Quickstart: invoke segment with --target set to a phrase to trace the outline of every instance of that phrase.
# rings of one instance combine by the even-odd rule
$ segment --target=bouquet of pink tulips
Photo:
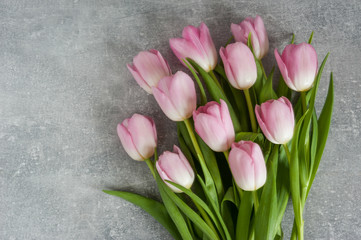
[[[188,69],[192,76],[180,71],[173,74],[167,62],[157,50],[140,52],[127,67],[135,79],[143,89],[154,96],[161,109],[168,118],[177,122],[178,146],[174,145],[173,151],[166,151],[157,156],[157,136],[156,125],[150,117],[136,114],[120,123],[117,129],[120,140],[125,150],[133,160],[146,162],[158,186],[162,203],[133,193],[118,191],[103,191],[109,194],[121,197],[141,207],[162,224],[175,239],[246,239],[283,239],[281,223],[289,198],[293,200],[294,218],[291,239],[304,239],[304,227],[303,210],[324,150],[330,125],[333,105],[333,79],[331,75],[327,97],[320,115],[315,112],[315,101],[322,72],[327,59],[328,53],[319,68],[316,51],[311,44],[313,32],[307,43],[294,44],[294,37],[281,54],[275,48],[274,55],[281,74],[276,91],[273,87],[274,68],[266,75],[261,59],[269,52],[268,36],[262,19],[258,16],[254,18],[247,18],[239,24],[231,24],[232,39],[219,52],[222,61],[218,61],[217,52],[207,26],[203,23],[197,28],[189,25],[183,29],[182,38],[170,39],[170,46],[174,53]],[[197,103],[196,87],[193,78],[197,84],[200,102]]]

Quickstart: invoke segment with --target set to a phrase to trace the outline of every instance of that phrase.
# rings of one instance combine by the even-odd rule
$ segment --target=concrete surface
[[[151,96],[146,94],[134,81],[125,66],[141,50],[156,48],[168,59],[174,71],[182,68],[168,46],[168,38],[180,36],[183,27],[189,24],[198,25],[202,20],[208,25],[218,49],[230,36],[230,22],[239,22],[247,16],[261,15],[265,21],[270,40],[270,54],[265,58],[266,70],[270,70],[275,61],[272,53],[275,47],[282,49],[289,42],[292,33],[296,33],[296,41],[305,41],[311,32],[315,30],[314,45],[321,61],[327,52],[331,52],[320,87],[317,108],[321,108],[327,89],[329,72],[334,70],[335,80],[335,102],[332,126],[324,156],[307,204],[305,216],[306,239],[361,239],[360,145],[361,89],[360,85],[361,67],[361,5],[359,1],[328,0],[308,1],[289,0],[245,1],[241,2],[225,1],[128,1],[110,0],[106,1],[62,0],[57,1],[35,0],[1,0],[0,5],[0,150],[0,239],[164,239],[171,239],[170,235],[151,217],[137,207],[123,200],[103,194],[101,189],[112,188],[134,191],[158,199],[158,193],[145,164],[132,161],[121,147],[116,134],[116,124],[136,112],[150,115],[155,118],[159,130],[161,150],[169,149],[175,141],[175,124],[167,120]],[[290,207],[283,225],[288,236],[292,221],[292,210]]]

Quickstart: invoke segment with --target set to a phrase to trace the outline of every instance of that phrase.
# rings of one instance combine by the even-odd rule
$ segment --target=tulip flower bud
[[[282,97],[277,100],[269,100],[261,104],[261,106],[257,105],[255,109],[257,120],[261,129],[265,136],[268,140],[275,144],[285,144],[291,140],[293,136],[294,128],[294,113],[292,105],[290,101],[286,97]]]
[[[147,51],[143,51],[133,58],[133,64],[126,64],[129,70],[139,85],[146,91],[151,94],[151,87],[157,86],[159,80],[166,76],[172,76],[171,70],[167,62],[157,50],[152,50]]]
[[[237,42],[242,42],[247,45],[249,33],[251,33],[251,42],[254,53],[257,59],[261,59],[268,53],[269,47],[269,42],[267,33],[262,19],[259,15],[254,18],[248,17],[243,21],[239,24],[231,24],[231,31],[234,37]]]
[[[173,152],[166,151],[163,154],[159,156],[159,160],[156,163],[156,168],[159,174],[163,181],[167,180],[178,184],[188,189],[190,189],[195,179],[195,175],[193,170],[185,156],[177,146],[174,145]],[[166,182],[165,182],[173,191],[179,193],[183,191],[174,186]]]
[[[117,129],[118,135],[123,146],[125,150],[131,158],[138,161],[142,161],[151,157],[154,153],[155,148],[157,144],[157,134],[155,125],[153,120],[149,117],[144,116],[139,114],[134,114],[131,118],[125,119],[122,124],[118,124]]]
[[[167,117],[174,121],[182,121],[192,116],[192,112],[196,109],[196,104],[197,100],[196,96],[196,92],[193,80],[184,72],[179,71],[172,76],[166,77],[160,80],[157,87],[152,87],[153,94],[156,100],[163,111]]]
[[[229,155],[229,164],[232,174],[237,185],[242,189],[246,191],[254,191],[262,187],[266,183],[267,173],[265,163],[262,151],[258,144],[250,141],[240,141],[240,142],[232,144],[232,148]]]
[[[214,69],[217,63],[217,52],[210,34],[208,27],[204,23],[200,23],[199,29],[193,26],[188,26],[183,29],[182,36],[184,38],[174,38],[169,40],[170,46],[174,53],[180,61],[184,64],[182,59],[190,58],[196,62],[201,67],[207,72]]]
[[[194,110],[193,115],[195,130],[205,143],[214,151],[218,152],[222,152],[228,150],[231,146],[235,138],[235,134],[233,125],[228,108],[227,104],[221,99],[220,104],[214,101],[208,102],[205,106],[199,107],[195,112]]]
[[[284,80],[288,87],[295,91],[301,92],[309,90],[312,86],[315,79],[317,73],[318,63],[317,54],[313,46],[307,43],[302,43],[297,45],[295,44],[291,44],[286,46],[281,57],[276,48],[274,52],[276,59],[277,63]]]
[[[250,49],[244,44],[240,42],[235,42],[237,43],[230,44],[225,48],[222,47],[220,50],[220,55],[224,64],[224,68],[228,79],[232,86],[237,89],[243,90],[248,89],[256,82],[257,78],[257,69],[254,57]]]

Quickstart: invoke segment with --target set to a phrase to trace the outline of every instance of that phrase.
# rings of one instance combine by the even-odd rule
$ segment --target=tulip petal
[[[168,75],[168,70],[163,68],[163,64],[159,61],[158,56],[151,52],[145,51],[143,51],[133,58],[133,64],[137,69],[139,73],[148,84],[150,87],[157,86],[158,83],[161,78]]]
[[[227,50],[225,48],[221,47],[220,51],[220,55],[223,63],[224,65],[225,73],[226,71],[227,78],[229,82],[234,88],[239,89],[241,88],[239,87],[234,74],[231,67],[230,62],[229,64],[227,57],[228,59]]]
[[[231,26],[231,31],[234,38],[236,42],[241,42],[246,43],[247,41],[246,37],[244,36],[244,32],[240,25],[238,24],[236,24],[232,23]]]
[[[202,113],[199,113],[195,122],[195,129],[197,133],[206,143],[211,149],[217,152],[222,152],[228,150],[227,136],[226,135],[223,128],[221,127],[220,127],[222,123],[217,119],[213,116]]]
[[[244,190],[249,191],[251,191],[255,190],[255,186],[254,165],[252,158],[250,157],[248,153],[239,148],[236,148],[231,150],[229,157],[229,163],[232,174],[238,186]]]
[[[296,88],[293,83],[289,76],[288,72],[287,67],[283,61],[283,60],[279,54],[277,49],[275,49],[274,54],[278,65],[281,73],[285,82],[289,88],[290,88],[295,91],[296,91]]]
[[[221,119],[223,123],[222,125],[226,134],[227,137],[228,135],[228,146],[230,147],[233,142],[234,142],[235,138],[235,133],[233,124],[232,120],[230,116],[229,110],[227,104],[221,99],[220,98],[221,110]]]
[[[253,54],[247,46],[242,43],[238,42],[236,43],[230,44],[226,47],[228,59],[227,60],[230,64],[232,71],[233,75],[235,78],[239,87],[238,89],[247,89],[251,87],[255,82],[257,78],[257,69]]]
[[[133,77],[136,81],[140,87],[141,87],[150,94],[152,93],[151,88],[138,72],[135,66],[131,64],[127,64],[127,67],[128,69],[131,73]]]
[[[204,67],[202,64],[202,58],[199,54],[197,49],[196,49],[194,45],[185,39],[178,38],[174,38],[169,40],[169,43],[171,48],[173,52],[182,63],[184,65],[183,59],[190,58],[197,62],[202,68]]]
[[[124,149],[131,158],[135,160],[140,161],[144,160],[144,159],[137,150],[135,144],[134,144],[131,136],[126,126],[123,126],[123,124],[118,124],[117,127],[117,132],[120,140],[124,148]]]
[[[142,115],[138,114],[135,114],[129,119],[128,124],[128,130],[130,134],[134,144],[137,148],[138,151],[143,158],[146,159],[150,157],[154,154],[154,149],[156,146],[156,139],[154,135],[153,136],[154,132],[153,128],[154,124],[153,120],[147,118]]]
[[[200,25],[199,29],[200,33],[200,42],[201,42],[206,55],[207,55],[208,59],[210,65],[208,70],[206,69],[205,69],[207,72],[215,68],[215,67],[217,63],[217,52],[214,44],[209,31],[208,27],[202,22]]]
[[[255,189],[257,189],[265,184],[267,176],[267,172],[263,155],[262,151],[259,145],[257,144],[252,144],[252,151],[251,155],[253,160],[254,160],[254,169],[255,185]]]
[[[291,49],[291,55],[293,63],[287,65],[288,70],[291,78],[292,79],[296,89],[299,91],[305,91],[311,88],[317,73],[317,68],[318,64],[317,55],[315,49],[310,44],[302,43]]]
[[[187,40],[194,45],[199,54],[204,56],[205,55],[207,54],[200,40],[200,30],[197,28],[193,26],[189,25],[183,29],[182,36],[183,38]]]
[[[194,180],[194,174],[193,170],[188,168],[187,163],[189,165],[183,154],[179,155],[181,152],[179,149],[175,148],[177,152],[175,153],[167,151],[162,154],[156,164],[156,167],[162,179],[174,182],[183,186],[187,188],[190,188]],[[166,182],[167,185],[175,192],[182,192],[181,190],[170,184]],[[185,159],[180,159],[183,158]]]
[[[290,126],[291,122],[292,123],[290,118],[289,109],[283,102],[277,101],[273,101],[267,108],[262,106],[261,105],[262,111],[266,112],[265,116],[267,116],[267,120],[265,121],[268,130],[274,138],[279,144],[283,144],[288,142],[292,137],[293,133],[293,127]]]
[[[262,113],[261,106],[257,105],[256,104],[255,110],[257,121],[262,131],[268,140],[275,144],[278,144],[278,142],[274,139],[272,135],[269,131],[263,119],[263,115]]]
[[[155,50],[156,49],[152,49],[148,51],[156,55],[158,58],[160,64],[163,68],[164,72],[167,73],[168,76],[171,76],[172,74],[170,67],[167,61],[165,61],[165,60],[159,51]]]
[[[175,145],[173,147],[173,152],[177,154],[182,162],[184,167],[188,172],[190,177],[191,177],[190,180],[191,181],[190,185],[192,185],[193,181],[194,181],[195,175],[193,170],[188,160],[180,149],[180,148]],[[188,185],[190,184],[185,184]]]
[[[177,112],[184,118],[181,120],[187,119],[192,116],[192,112],[196,109],[196,103],[197,103],[195,87],[193,80],[184,72],[178,71],[173,77],[171,83],[169,91],[169,98],[171,102],[172,100],[173,105],[177,110]]]
[[[257,15],[253,22],[254,24],[254,28],[257,33],[259,44],[263,46],[260,46],[260,56],[257,57],[260,58],[261,58],[266,55],[269,49],[269,44],[268,35],[263,21],[261,17]]]
[[[260,56],[260,44],[258,38],[258,34],[255,30],[253,24],[252,25],[253,20],[252,18],[248,18],[240,24],[243,30],[244,29],[245,29],[245,33],[247,33],[247,40],[248,38],[248,34],[251,33],[251,39],[252,47],[256,57],[259,58]]]
[[[173,104],[169,99],[167,95],[158,88],[152,87],[153,94],[157,102],[164,113],[165,115],[173,121],[181,121],[183,120],[182,117],[176,110],[175,106]]]

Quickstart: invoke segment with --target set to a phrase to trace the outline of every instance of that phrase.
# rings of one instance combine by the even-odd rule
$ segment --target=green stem
[[[252,131],[255,133],[257,133],[257,126],[254,112],[252,103],[249,92],[249,89],[244,89],[246,90],[243,90],[245,95],[247,104],[250,117],[252,127]]]
[[[259,199],[258,198],[257,191],[252,191],[252,194],[254,201],[255,214],[257,212],[259,205]]]
[[[302,92],[300,93],[301,97],[302,104],[303,114],[307,111],[306,98],[306,92]]]
[[[290,165],[291,157],[287,144],[283,144],[283,146],[285,150],[289,165]]]
[[[154,160],[155,162],[158,161],[158,157],[157,148],[155,148],[154,151]]]
[[[207,99],[205,91],[203,86],[198,76],[194,70],[194,69],[187,61],[183,59],[183,61],[186,65],[188,69],[189,69],[196,80],[197,83],[200,90],[201,98],[201,105],[205,105],[207,103]]]
[[[184,122],[186,126],[188,132],[195,150],[200,159],[198,159],[204,163],[205,163],[204,158],[202,152],[198,143],[192,127],[189,119],[185,119]]]
[[[225,157],[228,163],[229,154],[229,151],[225,151],[223,152]]]
[[[300,225],[297,225],[296,223],[298,239],[301,240],[303,240],[303,232],[304,225],[303,216],[302,212],[303,214],[302,200],[300,203],[299,210],[298,214],[300,219],[299,218]],[[283,144],[283,146],[285,150],[289,164],[290,166],[291,162],[291,159],[289,150],[287,144]],[[295,218],[297,216],[296,212],[295,214]]]
[[[301,225],[298,229],[298,239],[300,240],[304,240],[304,223],[303,218],[301,213],[301,221],[302,219]]]
[[[195,150],[197,155],[200,162],[201,167],[204,174],[205,175],[210,175],[209,171],[205,162],[204,157],[201,150],[194,133],[193,128],[189,119],[187,119],[183,121],[185,124],[190,137]]]
[[[268,77],[267,79],[267,75],[264,68],[261,60],[258,62],[260,62],[261,70],[262,68],[262,73],[264,77],[266,80],[267,82]]]
[[[207,224],[212,230],[215,234],[216,235],[218,235],[217,231],[214,226],[211,220],[208,216],[207,214],[202,207],[200,207],[198,203],[195,201],[193,201],[195,205],[199,211],[203,218]]]
[[[212,78],[219,88],[220,89],[223,91],[223,89],[220,84],[218,80],[213,71],[212,69],[210,72],[209,70],[209,73]]]
[[[292,229],[291,238],[289,239],[293,240],[297,240],[297,229],[295,220],[294,220]]]
[[[232,35],[228,40],[225,45],[225,47],[229,44],[234,40],[234,38]]]
[[[151,160],[149,158],[144,161],[147,163],[147,164],[154,178],[156,178],[154,170],[154,166]]]

